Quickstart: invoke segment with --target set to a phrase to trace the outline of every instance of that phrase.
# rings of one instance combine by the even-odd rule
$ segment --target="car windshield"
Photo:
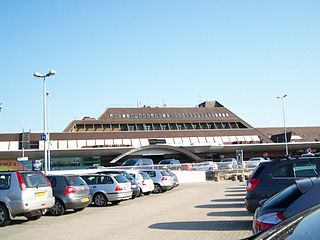
[[[132,160],[128,160],[123,163],[122,165],[125,166],[132,166],[136,164],[137,162],[137,160],[133,159]]]

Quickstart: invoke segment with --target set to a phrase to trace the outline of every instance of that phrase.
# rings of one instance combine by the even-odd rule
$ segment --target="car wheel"
[[[143,189],[139,188],[139,194],[138,192],[137,197],[140,197],[142,194],[142,190]]]
[[[72,209],[76,212],[79,212],[84,210],[86,208],[78,208],[76,209]]]
[[[106,196],[105,195],[101,193],[98,193],[94,195],[94,202],[96,206],[101,207],[106,206],[108,201]]]
[[[59,216],[64,214],[65,213],[65,209],[64,205],[61,200],[57,199],[56,200],[54,205],[49,211],[49,215],[54,216]]]
[[[0,227],[3,227],[9,224],[10,224],[11,220],[9,216],[9,214],[8,210],[5,206],[1,205],[0,206]]]
[[[42,214],[41,210],[40,212],[34,215],[27,216],[29,215],[25,216],[28,220],[33,221],[40,219],[42,215]]]
[[[163,191],[161,186],[158,184],[154,184],[154,193],[161,193]]]
[[[121,202],[118,200],[116,201],[112,201],[111,204],[113,205],[117,205]]]

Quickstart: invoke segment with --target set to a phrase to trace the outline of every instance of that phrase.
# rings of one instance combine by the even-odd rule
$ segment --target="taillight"
[[[26,190],[26,185],[21,173],[19,172],[17,172],[17,177],[20,188],[22,191]]]
[[[118,184],[115,188],[115,191],[120,191],[124,189],[119,185]]]
[[[65,190],[64,189],[64,194],[69,194],[77,192],[77,189],[76,188],[71,186],[67,186]]]
[[[283,212],[275,212],[271,213],[268,213],[259,217],[256,221],[255,224],[255,229],[259,232],[263,231],[270,228],[279,223],[285,220],[285,218],[282,213]]]
[[[164,181],[168,180],[168,178],[164,176],[163,176],[161,180]]]
[[[143,187],[144,186],[146,186],[146,184],[144,180],[142,182]]]
[[[252,178],[251,178],[248,183],[247,186],[247,191],[250,192],[254,190],[258,185],[260,183],[260,179]]]

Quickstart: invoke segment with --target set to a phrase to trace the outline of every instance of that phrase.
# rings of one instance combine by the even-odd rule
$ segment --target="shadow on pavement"
[[[225,231],[246,230],[251,230],[251,227],[252,221],[244,220],[245,221],[237,220],[237,222],[233,221],[201,221],[179,222],[170,222],[158,223],[150,225],[149,228],[153,229],[172,230],[178,230],[199,231]]]
[[[244,202],[244,198],[228,198],[224,199],[214,199],[210,201],[212,202]]]
[[[239,217],[252,216],[254,215],[246,211],[224,211],[222,212],[211,212],[207,214],[207,216],[218,217]]]
[[[233,190],[242,189],[246,189],[246,186],[241,186],[237,187],[229,187],[225,189]]]
[[[246,192],[246,189],[235,189],[231,190],[225,190],[225,192],[236,192],[234,193],[239,192]]]
[[[245,193],[236,193],[232,194],[225,194],[225,196],[232,197],[237,197],[244,196],[247,194]]]
[[[214,204],[200,205],[194,207],[196,208],[243,208],[245,207],[244,203],[225,203],[221,204]]]

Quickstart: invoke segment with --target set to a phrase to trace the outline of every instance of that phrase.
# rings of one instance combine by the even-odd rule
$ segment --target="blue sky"
[[[79,0],[35,1],[0,1],[0,65],[0,99],[3,108],[0,114],[0,133],[20,132],[24,129],[34,132],[41,132],[43,128],[42,111],[42,81],[33,77],[35,71],[44,73],[54,68],[58,74],[47,79],[47,87],[50,94],[48,105],[49,130],[60,133],[73,119],[81,119],[85,116],[99,117],[107,107],[136,107],[138,100],[147,105],[193,106],[204,100],[217,100],[252,125],[256,127],[283,127],[281,103],[276,97],[285,94],[289,95],[285,100],[286,122],[288,126],[320,126],[320,113],[318,109],[320,64],[320,5],[320,1],[268,0],[208,0],[118,1],[85,1]]]

